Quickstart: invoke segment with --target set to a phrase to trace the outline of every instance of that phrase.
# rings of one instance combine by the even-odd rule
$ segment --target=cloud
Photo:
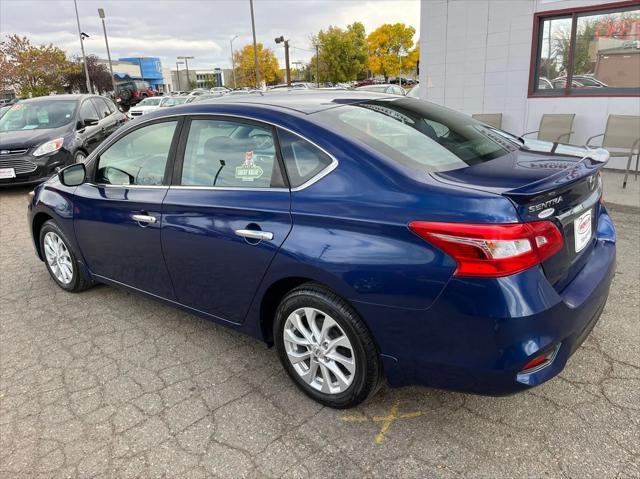
[[[252,41],[248,0],[183,0],[179,1],[119,0],[77,0],[82,30],[91,36],[84,42],[87,53],[106,57],[102,26],[97,13],[97,8],[104,8],[112,58],[132,56],[159,56],[165,65],[173,67],[177,56],[190,55],[197,57],[188,63],[195,68],[229,67],[230,63],[230,37],[240,35],[234,42],[234,50]],[[280,63],[284,63],[283,47],[274,43],[275,36],[284,35],[290,39],[292,61],[308,61],[312,56],[310,36],[331,25],[343,27],[355,21],[363,22],[368,33],[383,23],[404,22],[419,30],[420,4],[418,0],[391,0],[367,1],[335,0],[254,0],[257,40],[275,51]],[[80,53],[74,7],[72,0],[0,0],[0,30],[2,34],[16,33],[27,36],[35,43],[54,43],[72,56]]]

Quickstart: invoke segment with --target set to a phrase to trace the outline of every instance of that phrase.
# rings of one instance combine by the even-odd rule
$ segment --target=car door
[[[104,133],[100,124],[100,118],[99,114],[90,98],[87,98],[81,102],[78,116],[79,120],[79,128],[77,133],[81,140],[82,146],[88,153],[92,152],[104,139]]]
[[[76,236],[86,263],[93,274],[169,299],[174,299],[174,293],[161,250],[160,234],[163,221],[161,209],[163,199],[168,189],[168,180],[179,129],[180,119],[153,120],[128,131],[106,147],[91,164],[88,175],[90,180],[76,188],[74,210],[74,225]]]
[[[178,300],[182,304],[234,323],[242,323],[256,290],[270,263],[291,229],[290,193],[285,183],[273,128],[268,125],[227,117],[194,117],[184,126],[172,182],[163,204],[162,247]]]

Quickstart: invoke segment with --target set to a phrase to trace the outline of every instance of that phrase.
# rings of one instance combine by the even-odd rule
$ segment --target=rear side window
[[[227,187],[240,188],[272,188],[285,186],[278,163],[272,128],[241,122],[214,119],[216,120],[192,120],[185,150],[181,180],[181,184],[187,186]]]
[[[285,130],[279,130],[278,133],[284,161],[290,184],[292,188],[299,187],[311,179],[331,164],[333,160],[327,154],[307,141]]]
[[[314,114],[320,119],[344,134],[357,139],[391,160],[420,172],[446,171],[473,165],[494,159],[508,154],[518,149],[520,145],[508,139],[500,131],[479,122],[467,116],[437,105],[412,99],[376,100],[333,108]]]
[[[177,121],[169,121],[141,127],[122,137],[101,154],[98,163],[97,180],[99,184],[124,185],[161,185],[163,180]]]

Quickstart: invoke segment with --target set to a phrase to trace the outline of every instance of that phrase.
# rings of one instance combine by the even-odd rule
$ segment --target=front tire
[[[72,247],[70,242],[63,231],[53,220],[48,220],[42,227],[40,233],[40,246],[47,269],[50,275],[60,288],[70,292],[79,292],[89,288],[92,284],[91,279],[86,275],[84,267],[78,260],[78,256]]]
[[[279,359],[294,383],[308,396],[324,405],[334,408],[347,408],[356,406],[374,394],[381,383],[381,368],[378,351],[372,337],[364,323],[353,309],[341,298],[319,285],[309,283],[293,290],[284,298],[277,309],[274,324],[274,337]]]

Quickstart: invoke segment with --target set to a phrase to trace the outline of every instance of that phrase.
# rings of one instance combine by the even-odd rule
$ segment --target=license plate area
[[[574,251],[577,253],[581,252],[589,243],[592,237],[593,209],[589,209],[573,220],[574,234]]]
[[[14,168],[0,168],[0,179],[5,179],[14,178],[16,177],[15,170]]]

